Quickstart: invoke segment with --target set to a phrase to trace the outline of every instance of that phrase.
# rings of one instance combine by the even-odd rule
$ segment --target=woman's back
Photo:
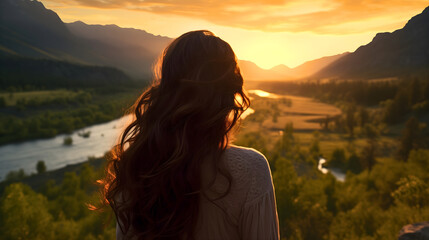
[[[101,181],[103,185],[104,201],[113,208],[119,225],[118,238],[149,240],[162,239],[252,239],[278,239],[278,223],[271,174],[265,157],[255,150],[231,146],[231,130],[236,127],[242,113],[249,107],[250,101],[243,88],[243,81],[235,54],[229,44],[217,37],[211,32],[202,30],[186,33],[173,41],[163,52],[158,64],[153,84],[146,89],[131,109],[134,116],[132,121],[124,130],[117,146],[112,150],[111,159],[106,168],[106,177]]]
[[[231,189],[226,196],[218,200],[211,201],[207,198],[215,198],[226,190],[228,183],[227,179],[220,174],[217,175],[214,184],[207,193],[208,197],[202,196],[200,200],[200,209],[196,231],[196,239],[279,239],[276,205],[270,169],[266,158],[260,153],[252,149],[235,146],[230,146],[225,151],[222,157],[226,167],[232,177]],[[209,184],[214,175],[208,163],[204,164],[202,170],[202,180],[203,184]]]

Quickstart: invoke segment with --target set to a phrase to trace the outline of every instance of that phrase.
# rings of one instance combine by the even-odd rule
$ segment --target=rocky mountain
[[[406,76],[429,76],[429,6],[422,13],[417,15],[410,19],[404,27],[391,33],[378,33],[369,44],[359,47],[356,51],[341,58],[324,68],[313,76],[316,78],[330,78],[363,79],[391,77]]]

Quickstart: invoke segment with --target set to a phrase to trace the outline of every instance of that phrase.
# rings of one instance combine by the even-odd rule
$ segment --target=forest
[[[260,83],[260,89],[281,94],[285,93],[310,97],[332,104],[341,109],[341,114],[337,116],[327,116],[319,121],[320,129],[309,133],[298,130],[290,123],[285,125],[277,137],[270,137],[267,129],[245,129],[253,122],[261,122],[276,115],[273,106],[280,106],[281,101],[277,99],[268,100],[251,95],[255,112],[241,123],[243,130],[236,135],[235,144],[254,148],[262,152],[268,159],[271,167],[275,189],[282,239],[304,239],[308,240],[327,239],[396,239],[401,228],[405,225],[429,219],[429,158],[428,133],[429,79],[405,79],[378,81],[305,82],[297,83]],[[105,159],[101,158],[101,164],[94,164],[98,159],[90,159],[76,170],[61,174],[47,171],[42,161],[36,165],[37,174],[29,175],[23,172],[11,172],[0,185],[0,230],[2,239],[115,239],[115,218],[110,209],[91,211],[88,206],[100,203],[96,180],[103,176]],[[339,181],[333,175],[321,173],[317,168],[320,156],[327,159],[326,167],[340,169],[346,173],[345,181]],[[89,90],[77,91],[66,105],[79,106],[81,98],[90,96],[88,102],[94,101],[96,95]],[[98,118],[92,114],[92,120],[81,120],[89,114],[75,114],[84,124]],[[126,108],[118,103],[113,109]],[[73,120],[73,127],[77,127],[79,120]],[[103,114],[103,107],[97,105],[97,109]],[[325,144],[328,140],[334,142],[333,146]],[[258,117],[259,111],[264,114],[265,118]],[[36,185],[37,178],[45,179]],[[294,105],[293,101],[284,105]],[[36,125],[43,129],[44,124]]]
[[[70,133],[74,130],[95,124],[109,121],[122,116],[127,107],[134,101],[149,81],[136,81],[131,79],[121,71],[110,67],[99,67],[74,64],[62,61],[16,57],[0,57],[0,113],[0,145],[27,140],[53,137],[59,134]]]

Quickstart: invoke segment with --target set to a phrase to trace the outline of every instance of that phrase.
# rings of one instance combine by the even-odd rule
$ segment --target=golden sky
[[[244,0],[129,0],[41,0],[46,7],[55,11],[65,23],[80,20],[88,24],[115,24],[121,27],[130,27],[145,30],[153,34],[166,36],[174,38],[185,32],[192,30],[206,29],[211,31],[231,44],[239,59],[252,61],[264,68],[269,68],[281,64],[294,67],[307,61],[322,57],[355,50],[359,46],[369,43],[377,32],[390,32],[403,27],[411,17],[420,13],[428,6],[428,0]]]

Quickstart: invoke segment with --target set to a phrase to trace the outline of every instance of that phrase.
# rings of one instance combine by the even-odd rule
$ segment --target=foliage
[[[46,172],[46,165],[44,161],[43,160],[39,160],[36,165],[36,169],[38,174],[42,174],[42,173]]]
[[[337,139],[332,147],[333,151],[327,158],[329,167],[339,167],[347,172],[345,182],[338,181],[330,174],[322,174],[317,169],[317,159],[321,154],[326,132],[334,130],[328,126],[323,131],[310,134],[308,146],[303,147],[291,124],[286,125],[274,143],[270,144],[269,135],[256,129],[237,136],[237,144],[252,147],[264,153],[270,162],[275,188],[281,238],[296,240],[343,239],[395,239],[403,225],[429,219],[429,152],[424,124],[412,118],[406,123],[401,136],[397,141],[401,162],[391,153],[382,155],[380,140],[384,135],[383,123],[396,124],[409,117],[427,101],[429,96],[429,84],[421,81],[407,82],[376,82],[372,83],[356,82],[290,84],[288,91],[307,91],[326,101],[343,101],[340,106],[346,114],[334,119],[337,130],[344,133],[344,139]],[[115,218],[109,218],[110,210],[100,213],[89,211],[86,204],[97,202],[97,187],[93,184],[103,171],[84,164],[78,174],[74,172],[66,173],[60,181],[49,180],[39,188],[32,189],[21,183],[10,184],[3,192],[0,202],[0,239],[115,239]],[[92,100],[62,117],[60,122],[55,122],[56,113],[50,113],[39,120],[19,118],[8,119],[6,129],[12,129],[22,136],[29,134],[48,125],[65,132],[74,130],[77,125],[82,126],[95,121],[94,112],[103,111],[108,115],[118,109],[112,104],[96,106],[90,102],[97,100],[98,94],[91,94]],[[256,112],[247,120],[262,123],[265,116],[276,118],[272,112]],[[7,180],[22,180],[27,177],[24,171],[8,173]],[[366,107],[380,104],[376,110]],[[72,119],[75,110],[80,112]],[[346,144],[337,145],[340,140]]]
[[[63,141],[63,145],[69,146],[73,144],[73,138],[70,136],[68,136],[64,138]]]
[[[52,181],[46,182],[39,192],[35,192],[34,190],[22,183],[13,183],[6,187],[0,200],[0,238],[5,240],[12,239],[38,239],[42,240],[57,239],[115,239],[115,223],[110,210],[105,212],[100,213],[89,210],[87,204],[94,203],[94,199],[98,198],[98,193],[91,187],[94,183],[95,179],[100,177],[101,171],[95,171],[88,163],[82,166],[80,177],[73,172],[66,173],[59,186]]]
[[[103,89],[93,90],[76,90],[76,93],[59,90],[51,91],[38,91],[14,93],[15,97],[16,103],[11,102],[12,105],[0,108],[0,141],[0,145],[13,142],[17,142],[25,140],[52,137],[62,133],[71,133],[74,129],[79,129],[92,124],[105,122],[117,118],[122,115],[125,109],[130,106],[136,95],[141,90],[129,89],[120,89],[108,94],[103,92]],[[83,133],[83,137],[89,136],[90,133]],[[55,96],[61,93],[66,94],[63,96]],[[50,94],[57,97],[50,98]]]
[[[407,121],[400,140],[400,145],[397,153],[399,157],[400,158],[405,161],[406,161],[411,150],[414,149],[418,148],[421,144],[420,142],[422,138],[421,133],[421,128],[419,122],[415,117],[412,117]]]

